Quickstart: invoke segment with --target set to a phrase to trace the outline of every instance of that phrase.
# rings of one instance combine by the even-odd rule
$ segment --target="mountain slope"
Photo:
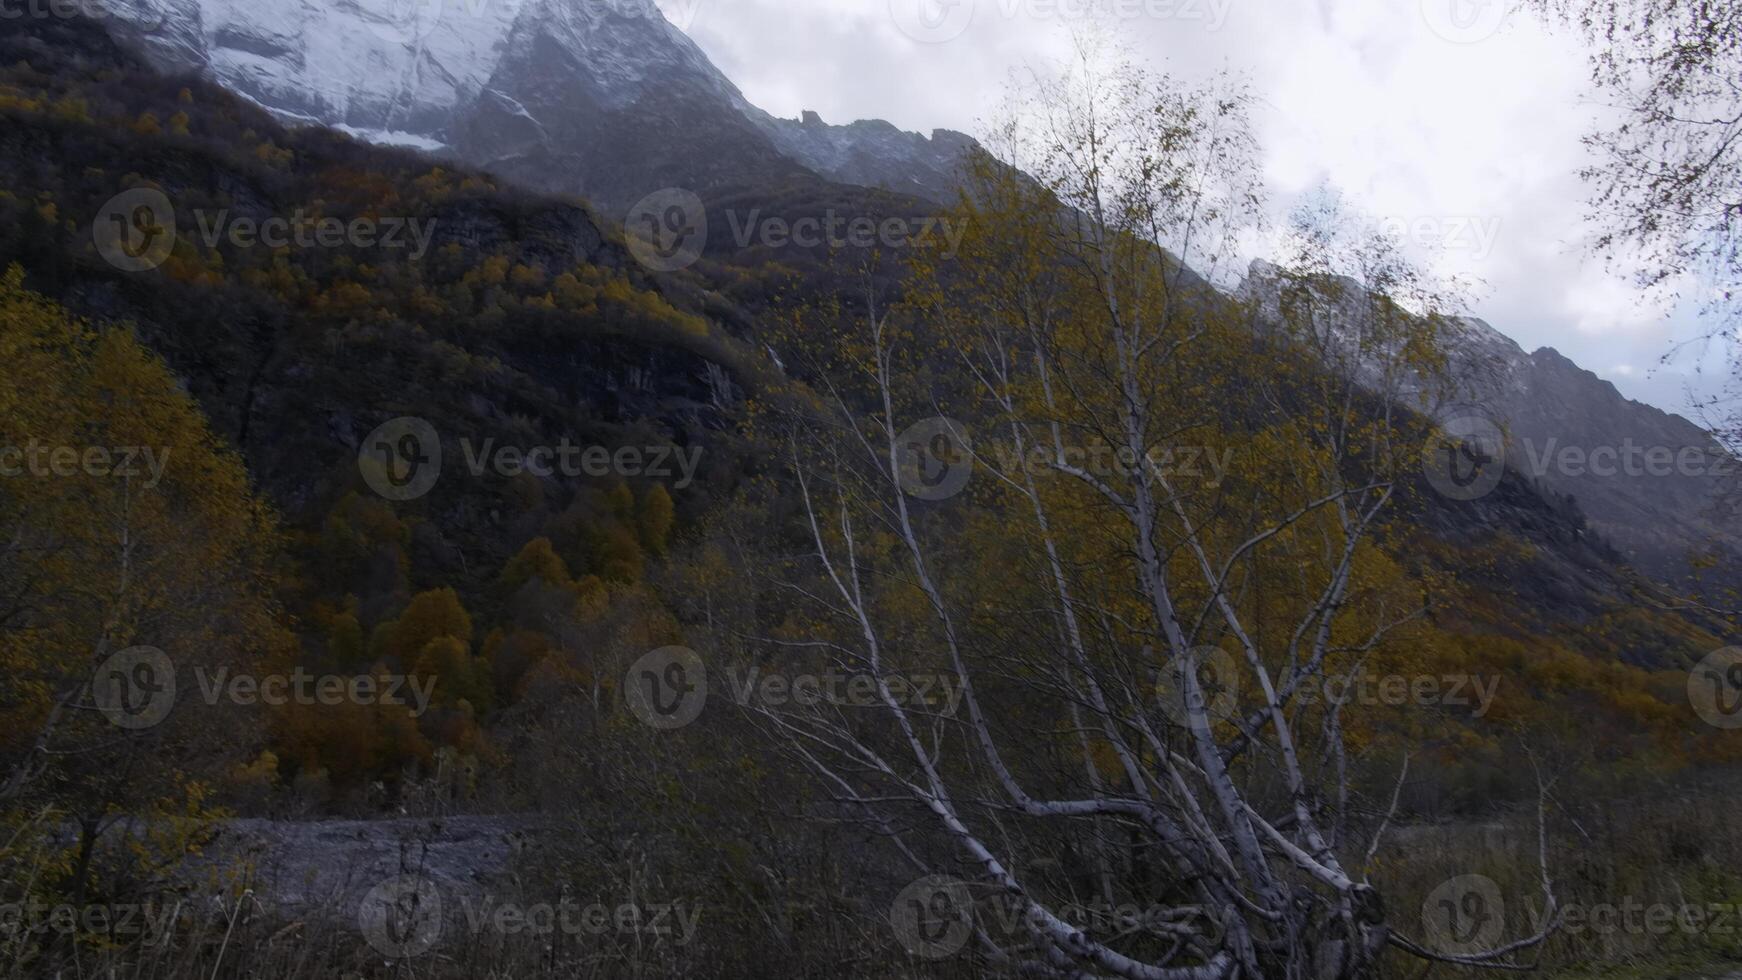
[[[1742,553],[1742,539],[1718,520],[1722,498],[1732,488],[1723,474],[1733,465],[1709,433],[1684,418],[1623,397],[1614,387],[1549,347],[1517,359],[1486,401],[1508,430],[1508,463],[1557,492],[1576,498],[1595,530],[1612,540],[1635,565],[1664,578],[1679,579],[1690,574],[1690,557],[1714,554],[1732,570]]]
[[[87,23],[38,20],[0,36],[0,266],[21,263],[29,286],[98,321],[125,322],[169,362],[222,436],[241,450],[256,481],[295,525],[315,527],[347,492],[369,493],[358,476],[357,455],[369,430],[399,415],[425,418],[448,446],[451,474],[414,506],[430,517],[414,542],[413,587],[442,581],[457,564],[490,575],[521,535],[502,528],[547,505],[513,498],[499,472],[466,479],[460,440],[505,444],[698,445],[720,434],[722,409],[754,384],[757,368],[731,339],[710,330],[689,298],[667,294],[645,277],[617,235],[580,203],[501,188],[479,174],[451,171],[418,154],[370,146],[322,129],[283,130],[267,114],[213,86],[160,76]],[[173,204],[173,246],[155,269],[129,272],[115,268],[92,238],[108,200],[139,189],[156,189]],[[243,223],[298,219],[407,221],[424,230],[424,247],[394,248],[354,238],[275,247],[233,232]],[[726,442],[708,451],[707,466],[732,466]]]
[[[582,194],[616,211],[654,188],[677,187],[699,192],[714,213],[724,201],[740,220],[792,189],[817,202],[831,200],[830,183],[888,189],[935,203],[953,197],[956,165],[975,145],[968,137],[940,131],[928,139],[875,120],[832,127],[810,112],[801,120],[779,120],[756,108],[650,0],[469,0],[407,7],[382,0],[269,4],[260,0],[112,0],[123,33],[160,66],[202,72],[288,121],[326,123],[377,142],[406,144],[473,164],[528,187]],[[1454,373],[1471,381],[1465,407],[1510,431],[1511,465],[1554,493],[1576,497],[1593,528],[1647,573],[1667,581],[1689,577],[1689,557],[1717,545],[1726,564],[1742,556],[1742,541],[1721,531],[1710,516],[1720,483],[1677,463],[1685,450],[1709,455],[1716,447],[1690,422],[1623,399],[1607,385],[1548,349],[1530,355],[1488,325],[1469,320],[1451,343]],[[1671,472],[1600,472],[1610,451],[1669,453]],[[728,221],[710,226],[710,254],[732,254]],[[1245,290],[1270,275],[1261,264]]]
[[[1548,495],[1572,499],[1592,530],[1610,542],[1628,562],[1660,581],[1684,584],[1696,579],[1733,582],[1742,566],[1742,537],[1718,521],[1722,501],[1734,488],[1735,463],[1706,431],[1684,418],[1623,397],[1612,385],[1548,347],[1530,353],[1482,320],[1462,317],[1441,340],[1448,358],[1447,373],[1455,382],[1450,405],[1424,405],[1443,423],[1462,426],[1467,437],[1487,433],[1504,440],[1506,466],[1534,483]],[[1261,317],[1275,318],[1281,272],[1269,263],[1255,262],[1238,293],[1258,303]],[[1715,575],[1692,567],[1696,557],[1716,560]],[[1347,280],[1341,286],[1353,297],[1361,287]]]

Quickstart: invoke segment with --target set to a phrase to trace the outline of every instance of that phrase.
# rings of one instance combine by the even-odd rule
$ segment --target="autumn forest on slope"
[[[1725,435],[1626,399],[1552,350],[1525,355],[1329,193],[1292,216],[1265,260],[1229,277],[1263,211],[1251,95],[1235,77],[1179,78],[1127,61],[1035,79],[1014,95],[1034,111],[974,140],[764,118],[733,90],[686,83],[570,122],[719,145],[706,159],[623,141],[565,156],[556,137],[500,166],[449,147],[392,147],[306,124],[138,40],[139,24],[85,11],[0,21],[0,977],[1095,976],[1141,978],[1447,977],[1531,968],[1554,977],[1719,977],[1742,968],[1742,849],[1730,827],[1742,755],[1737,549]],[[1521,442],[1639,441],[1700,472],[1621,485],[1584,471],[1532,472]]]

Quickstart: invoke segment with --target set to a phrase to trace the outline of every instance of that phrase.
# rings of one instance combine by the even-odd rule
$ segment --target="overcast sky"
[[[1506,9],[1507,0],[952,0],[811,0],[658,0],[668,17],[688,32],[752,102],[782,117],[813,108],[829,123],[879,117],[920,133],[943,127],[980,135],[996,111],[1013,70],[1062,64],[1068,58],[1071,25],[1089,16],[1112,25],[1137,56],[1178,75],[1201,76],[1224,66],[1247,74],[1263,105],[1257,123],[1272,204],[1279,215],[1301,196],[1328,181],[1368,215],[1394,223],[1437,254],[1437,271],[1483,279],[1472,310],[1530,350],[1551,345],[1632,397],[1686,414],[1688,384],[1710,391],[1723,375],[1711,355],[1705,379],[1694,376],[1691,355],[1663,368],[1658,359],[1695,330],[1691,318],[1641,304],[1629,285],[1583,251],[1582,134],[1600,111],[1587,87],[1583,52],[1571,36],[1550,32],[1530,14]]]

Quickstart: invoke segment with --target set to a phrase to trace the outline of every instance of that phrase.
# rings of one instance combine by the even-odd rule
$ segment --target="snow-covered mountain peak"
[[[652,0],[97,0],[108,7],[121,34],[136,42],[161,68],[199,71],[291,122],[325,124],[369,140],[443,153],[541,189],[577,193],[616,207],[658,188],[679,187],[694,191],[768,181],[803,173],[910,193],[937,201],[953,200],[955,168],[972,142],[953,133],[929,139],[874,120],[843,127],[778,119],[754,107]],[[699,0],[665,0],[681,14]]]
[[[131,32],[152,56],[171,67],[197,69],[288,120],[337,126],[371,139],[433,147],[451,145],[454,117],[490,90],[511,96],[501,77],[504,66],[537,51],[553,59],[568,77],[544,79],[547,84],[586,84],[606,103],[627,104],[644,88],[676,72],[705,78],[716,91],[737,93],[685,36],[669,23],[653,0],[105,0],[121,25],[149,25]]]

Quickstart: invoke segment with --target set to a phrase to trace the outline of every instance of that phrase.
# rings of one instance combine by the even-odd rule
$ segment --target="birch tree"
[[[1388,378],[1432,374],[1434,316],[1381,303],[1332,327],[1310,269],[1289,294],[1282,331],[1255,331],[1254,311],[1217,289],[1263,212],[1245,89],[1226,77],[1198,87],[1124,67],[1104,74],[1087,68],[1027,88],[952,217],[969,229],[954,255],[917,254],[904,296],[893,304],[872,279],[842,307],[803,319],[795,341],[818,396],[792,413],[788,446],[800,539],[771,577],[793,610],[758,641],[784,659],[864,679],[859,695],[758,706],[761,719],[824,782],[837,804],[888,840],[916,876],[890,914],[908,953],[924,958],[960,953],[1017,973],[1140,978],[1351,977],[1370,974],[1387,944],[1464,965],[1509,965],[1542,934],[1474,953],[1438,953],[1398,933],[1367,870],[1390,812],[1351,785],[1342,705],[1319,695],[1327,678],[1351,677],[1400,655],[1423,601],[1383,544],[1385,516],[1425,434],[1403,385],[1364,385],[1348,367],[1359,360]]]

